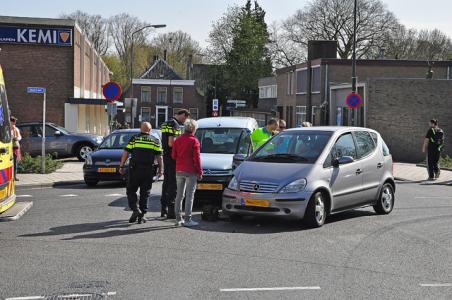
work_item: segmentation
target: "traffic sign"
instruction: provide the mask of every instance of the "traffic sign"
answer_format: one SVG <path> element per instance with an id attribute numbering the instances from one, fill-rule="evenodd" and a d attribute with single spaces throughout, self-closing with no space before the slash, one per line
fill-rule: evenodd
<path id="1" fill-rule="evenodd" d="M 218 117 L 218 111 L 212 111 L 212 116 L 214 117 Z"/>
<path id="2" fill-rule="evenodd" d="M 117 83 L 113 81 L 111 81 L 102 86 L 102 91 L 104 96 L 108 103 L 109 102 L 113 102 L 117 100 L 121 97 L 122 91 L 122 90 L 121 86 Z"/>
<path id="3" fill-rule="evenodd" d="M 42 87 L 27 87 L 27 93 L 43 94 L 46 93 L 46 88 Z"/>
<path id="4" fill-rule="evenodd" d="M 359 94 L 354 92 L 353 92 L 349 94 L 346 99 L 346 103 L 350 109 L 351 108 L 354 109 L 359 107 L 363 104 L 363 100 Z"/>
<path id="5" fill-rule="evenodd" d="M 212 102 L 212 111 L 218 111 L 219 109 L 219 100 L 217 99 L 213 99 Z"/>

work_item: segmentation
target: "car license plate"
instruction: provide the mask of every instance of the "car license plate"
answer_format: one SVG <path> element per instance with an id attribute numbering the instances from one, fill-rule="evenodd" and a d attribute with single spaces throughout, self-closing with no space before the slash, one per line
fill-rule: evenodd
<path id="1" fill-rule="evenodd" d="M 7 189 L 5 188 L 2 190 L 0 190 L 0 200 L 4 199 L 5 197 L 6 199 L 7 193 Z"/>
<path id="2" fill-rule="evenodd" d="M 268 207 L 270 206 L 270 202 L 268 200 L 260 199 L 256 199 L 246 198 L 245 201 L 245 206 L 263 207 Z"/>
<path id="3" fill-rule="evenodd" d="M 100 173 L 116 173 L 116 168 L 99 168 L 98 171 Z"/>
<path id="4" fill-rule="evenodd" d="M 197 185 L 197 189 L 202 190 L 215 190 L 219 191 L 223 190 L 223 185 L 221 184 L 214 184 L 200 183 Z"/>

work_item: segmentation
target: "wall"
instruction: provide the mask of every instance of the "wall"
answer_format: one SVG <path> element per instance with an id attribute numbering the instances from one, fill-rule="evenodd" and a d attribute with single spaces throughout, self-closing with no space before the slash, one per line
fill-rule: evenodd
<path id="1" fill-rule="evenodd" d="M 452 132 L 452 80 L 400 79 L 370 79 L 368 83 L 368 126 L 380 132 L 391 150 L 395 161 L 418 162 L 425 160 L 425 155 L 421 151 L 422 143 L 428 127 L 429 120 L 436 117 L 446 134 L 445 154 L 452 156 L 452 138 L 447 138 Z"/>

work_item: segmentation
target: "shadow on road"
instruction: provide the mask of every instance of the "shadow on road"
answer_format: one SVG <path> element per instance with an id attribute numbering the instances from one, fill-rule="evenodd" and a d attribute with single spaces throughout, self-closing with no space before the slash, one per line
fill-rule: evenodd
<path id="1" fill-rule="evenodd" d="M 151 212 L 159 212 L 161 211 L 160 198 L 162 196 L 158 195 L 155 194 L 150 196 L 150 198 L 148 202 L 148 211 Z M 122 197 L 112 201 L 112 202 L 107 205 L 110 207 L 115 207 L 124 208 L 124 211 L 129 211 L 127 197 Z"/>
<path id="2" fill-rule="evenodd" d="M 94 190 L 99 190 L 117 188 L 125 188 L 125 182 L 121 181 L 109 181 L 105 182 L 99 182 L 96 186 L 92 187 L 87 186 L 86 184 L 82 183 L 71 185 L 72 184 L 66 185 L 56 185 L 52 188 L 57 189 L 73 189 Z"/>

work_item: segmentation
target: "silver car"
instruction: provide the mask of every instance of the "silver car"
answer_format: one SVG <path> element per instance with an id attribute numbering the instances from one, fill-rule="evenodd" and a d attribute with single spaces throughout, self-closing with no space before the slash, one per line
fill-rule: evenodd
<path id="1" fill-rule="evenodd" d="M 308 227 L 321 227 L 328 215 L 359 207 L 372 206 L 378 214 L 389 214 L 393 209 L 395 197 L 395 184 L 392 172 L 392 157 L 380 134 L 373 130 L 364 128 L 336 127 L 312 127 L 306 128 L 289 129 L 275 136 L 255 152 L 237 168 L 229 185 L 223 194 L 222 204 L 223 212 L 230 215 L 281 216 L 303 220 Z"/>

